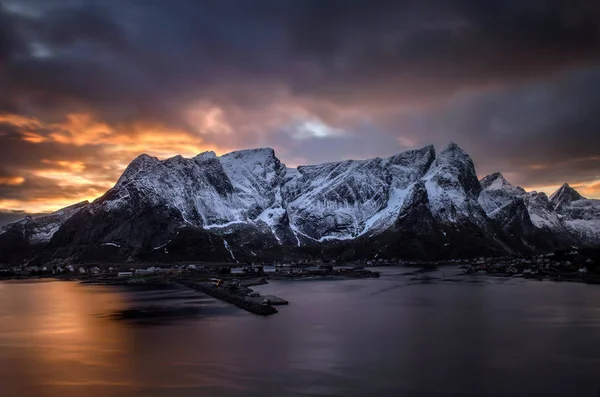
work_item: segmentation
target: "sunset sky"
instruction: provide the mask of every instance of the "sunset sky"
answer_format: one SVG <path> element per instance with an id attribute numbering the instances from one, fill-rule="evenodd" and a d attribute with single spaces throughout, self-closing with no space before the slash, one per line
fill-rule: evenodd
<path id="1" fill-rule="evenodd" d="M 440 147 L 454 140 L 473 157 L 480 177 L 499 170 L 515 185 L 550 192 L 566 181 L 588 197 L 600 198 L 600 2 L 592 0 L 425 1 L 275 0 L 0 0 L 0 224 L 29 213 L 48 212 L 85 199 L 92 200 L 110 188 L 130 161 L 142 152 L 164 158 L 179 154 L 190 156 L 209 149 L 219 153 L 245 148 L 272 146 L 281 160 L 291 166 L 352 158 L 383 156 L 429 144 Z"/>

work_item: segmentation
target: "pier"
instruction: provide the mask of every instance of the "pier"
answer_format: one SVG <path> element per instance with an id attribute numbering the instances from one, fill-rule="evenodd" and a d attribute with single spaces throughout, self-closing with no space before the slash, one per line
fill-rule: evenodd
<path id="1" fill-rule="evenodd" d="M 246 296 L 247 289 L 226 289 L 209 282 L 197 282 L 186 280 L 177 280 L 177 283 L 184 286 L 206 294 L 210 296 L 232 304 L 251 313 L 265 316 L 274 314 L 278 312 L 274 305 L 289 304 L 285 300 L 272 296 L 261 296 L 257 294 L 254 296 Z"/>

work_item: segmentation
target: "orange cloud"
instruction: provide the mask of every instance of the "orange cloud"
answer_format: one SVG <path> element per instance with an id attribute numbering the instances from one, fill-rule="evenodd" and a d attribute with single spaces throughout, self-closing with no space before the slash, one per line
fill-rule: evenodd
<path id="1" fill-rule="evenodd" d="M 8 211 L 21 211 L 24 207 L 28 213 L 49 213 L 81 201 L 87 200 L 91 201 L 100 195 L 98 194 L 89 194 L 87 195 L 82 195 L 80 199 L 73 200 L 73 198 L 57 196 L 52 197 L 36 198 L 27 200 L 5 199 L 0 199 L 0 209 Z"/>
<path id="2" fill-rule="evenodd" d="M 25 182 L 25 178 L 18 176 L 16 177 L 0 177 L 0 185 L 19 185 Z"/>
<path id="3" fill-rule="evenodd" d="M 18 128 L 21 140 L 37 145 L 52 143 L 62 145 L 78 152 L 80 147 L 82 154 L 81 159 L 41 159 L 38 164 L 17 171 L 25 177 L 8 177 L 0 178 L 0 185 L 21 185 L 28 178 L 35 182 L 27 187 L 21 196 L 0 199 L 0 209 L 9 210 L 24 210 L 28 212 L 49 212 L 80 201 L 87 200 L 91 201 L 100 196 L 112 187 L 131 160 L 143 152 L 163 159 L 180 154 L 190 157 L 207 150 L 222 152 L 219 148 L 205 143 L 200 133 L 195 134 L 182 130 L 170 129 L 165 126 L 139 122 L 128 126 L 114 126 L 94 120 L 93 116 L 86 114 L 69 114 L 60 122 L 44 123 L 36 119 L 15 115 L 0 115 L 0 123 L 6 123 Z M 220 109 L 210 108 L 205 110 L 202 126 L 221 133 L 231 132 Z M 90 150 L 84 146 L 92 146 L 97 148 L 97 156 L 83 155 Z M 198 112 L 194 115 L 200 120 L 202 113 Z"/>
<path id="4" fill-rule="evenodd" d="M 0 123 L 5 123 L 24 128 L 32 128 L 34 129 L 42 127 L 42 123 L 38 120 L 31 118 L 18 115 L 10 114 L 0 114 Z"/>
<path id="5" fill-rule="evenodd" d="M 118 128 L 95 120 L 88 114 L 68 114 L 64 121 L 45 125 L 37 120 L 19 116 L 7 115 L 0 116 L 0 121 L 27 129 L 21 133 L 21 139 L 30 143 L 54 142 L 67 145 L 81 146 L 88 145 L 102 145 L 107 152 L 120 153 L 139 154 L 143 152 L 163 158 L 179 154 L 191 156 L 206 150 L 215 150 L 216 148 L 205 143 L 201 136 L 181 130 L 170 129 L 163 126 L 144 123 L 137 123 L 131 126 Z M 226 131 L 228 127 L 220 121 L 222 114 L 219 109 L 208 109 L 205 119 L 205 126 L 213 128 L 220 127 L 219 131 Z M 49 131 L 46 135 L 40 130 Z"/>
<path id="6" fill-rule="evenodd" d="M 48 141 L 48 138 L 44 137 L 44 136 L 34 132 L 26 131 L 22 133 L 22 139 L 28 142 L 35 143 L 39 143 L 43 142 Z"/>
<path id="7" fill-rule="evenodd" d="M 579 191 L 579 193 L 586 197 L 591 198 L 600 198 L 600 180 L 598 179 L 589 183 L 582 183 L 574 184 L 573 187 Z"/>

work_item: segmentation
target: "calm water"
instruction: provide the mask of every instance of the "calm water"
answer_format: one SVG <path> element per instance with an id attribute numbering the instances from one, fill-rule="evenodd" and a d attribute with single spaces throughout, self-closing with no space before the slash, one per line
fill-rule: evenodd
<path id="1" fill-rule="evenodd" d="M 226 304 L 180 289 L 153 290 L 81 285 L 67 282 L 0 283 L 0 396 L 39 397 L 102 396 L 385 396 L 597 396 L 600 389 L 600 286 L 452 276 L 450 270 L 408 274 L 408 269 L 383 269 L 382 278 L 369 280 L 276 282 L 255 288 L 261 292 L 275 294 L 291 301 L 290 306 L 281 308 L 279 314 L 265 318 L 252 315 Z M 113 315 L 121 309 L 167 307 L 175 310 L 170 317 L 149 321 L 116 319 Z"/>

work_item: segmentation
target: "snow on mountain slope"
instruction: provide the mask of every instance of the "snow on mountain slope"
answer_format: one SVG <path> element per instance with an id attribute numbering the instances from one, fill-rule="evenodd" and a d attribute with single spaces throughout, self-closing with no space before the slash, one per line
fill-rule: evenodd
<path id="1" fill-rule="evenodd" d="M 268 208 L 281 208 L 281 198 L 279 192 L 280 181 L 286 169 L 274 155 L 273 149 L 257 149 L 233 152 L 218 158 L 213 152 L 206 152 L 189 159 L 178 156 L 162 161 L 146 155 L 140 156 L 132 162 L 113 189 L 113 195 L 102 203 L 103 209 L 110 210 L 121 205 L 127 205 L 132 190 L 143 193 L 144 200 L 153 206 L 164 206 L 171 207 L 179 211 L 184 222 L 192 225 L 213 228 L 223 227 L 235 222 L 244 223 L 257 218 Z"/>
<path id="2" fill-rule="evenodd" d="M 482 178 L 481 183 L 483 188 L 478 199 L 488 216 L 502 223 L 508 221 L 502 217 L 511 218 L 515 222 L 515 214 L 510 213 L 520 208 L 517 201 L 522 200 L 526 207 L 527 214 L 522 213 L 523 217 L 522 222 L 526 223 L 531 222 L 536 228 L 553 234 L 552 241 L 570 241 L 576 244 L 591 245 L 600 244 L 600 200 L 590 200 L 583 197 L 574 189 L 567 184 L 565 184 L 549 197 L 544 193 L 533 192 L 526 192 L 522 188 L 513 186 L 498 173 Z M 547 234 L 544 240 L 549 241 L 551 237 Z"/>
<path id="3" fill-rule="evenodd" d="M 263 222 L 268 226 L 277 240 L 281 243 L 281 238 L 278 234 L 278 227 L 286 222 L 286 212 L 283 206 L 283 201 L 281 190 L 286 174 L 286 168 L 275 155 L 274 150 L 270 148 L 243 150 L 230 153 L 219 158 L 222 165 L 234 188 L 234 194 L 241 205 L 246 211 L 243 215 L 245 222 Z"/>
<path id="4" fill-rule="evenodd" d="M 590 199 L 585 198 L 567 184 L 564 185 L 551 195 L 550 201 L 559 215 L 562 221 L 572 233 L 582 240 L 592 244 L 600 244 L 600 200 Z"/>
<path id="5" fill-rule="evenodd" d="M 50 214 L 34 218 L 27 216 L 17 221 L 3 226 L 0 230 L 0 234 L 8 232 L 16 232 L 22 234 L 23 238 L 31 244 L 38 244 L 47 243 L 61 226 L 69 219 L 89 203 L 85 201 L 64 208 Z"/>
<path id="6" fill-rule="evenodd" d="M 572 202 L 584 199 L 577 191 L 565 183 L 556 191 L 550 196 L 550 200 L 554 205 L 555 210 L 559 210 L 562 206 L 569 206 Z"/>
<path id="7" fill-rule="evenodd" d="M 387 205 L 380 211 L 374 215 L 365 222 L 365 227 L 359 235 L 375 235 L 390 228 L 397 220 L 401 213 L 412 186 L 421 178 L 422 178 L 433 162 L 435 158 L 435 152 L 434 147 L 430 145 L 420 149 L 404 152 L 396 155 L 390 158 L 389 167 L 389 172 L 392 178 L 391 181 Z"/>
<path id="8" fill-rule="evenodd" d="M 242 150 L 226 154 L 219 158 L 223 168 L 234 188 L 234 192 L 242 206 L 249 208 L 247 218 L 254 219 L 266 209 L 274 206 L 281 207 L 282 201 L 280 191 L 281 184 L 286 168 L 275 156 L 273 149 L 267 148 L 266 149 Z"/>
<path id="9" fill-rule="evenodd" d="M 94 202 L 93 206 L 109 212 L 122 206 L 134 209 L 138 204 L 133 201 L 134 197 L 143 200 L 145 205 L 152 207 L 167 207 L 176 209 L 181 215 L 181 221 L 197 226 L 208 224 L 230 222 L 242 218 L 240 213 L 242 205 L 233 195 L 234 189 L 219 160 L 209 154 L 204 153 L 194 158 L 188 159 L 177 156 L 162 161 L 146 155 L 142 155 L 135 159 L 126 170 L 113 189 L 104 197 Z"/>
<path id="10" fill-rule="evenodd" d="M 511 202 L 515 197 L 519 197 L 525 194 L 525 190 L 519 187 L 514 186 L 505 179 L 501 173 L 494 173 L 481 179 L 482 190 L 478 198 L 478 201 L 487 214 L 489 214 L 498 209 Z"/>
<path id="11" fill-rule="evenodd" d="M 526 192 L 523 188 L 513 185 L 505 179 L 501 173 L 494 173 L 481 179 L 482 190 L 479 196 L 478 200 L 481 205 L 489 216 L 496 219 L 502 214 L 508 214 L 503 207 L 511 205 L 516 201 L 522 200 L 526 208 L 528 220 L 523 220 L 527 222 L 530 220 L 535 227 L 543 229 L 549 229 L 558 232 L 565 232 L 563 224 L 554 210 L 545 193 L 531 192 Z"/>
<path id="12" fill-rule="evenodd" d="M 546 194 L 533 191 L 528 193 L 523 196 L 525 202 L 532 222 L 537 228 L 546 228 L 558 232 L 564 232 L 564 225 L 555 211 Z"/>
<path id="13" fill-rule="evenodd" d="M 95 210 L 108 212 L 125 209 L 130 212 L 138 211 L 143 207 L 172 209 L 181 215 L 178 219 L 173 219 L 181 227 L 186 226 L 201 227 L 214 233 L 222 235 L 241 231 L 258 233 L 269 232 L 280 242 L 288 236 L 287 215 L 282 206 L 281 188 L 286 172 L 285 166 L 276 158 L 271 148 L 235 151 L 219 157 L 212 152 L 202 153 L 193 158 L 173 157 L 162 161 L 146 155 L 141 155 L 131 163 L 113 189 L 93 204 Z"/>
<path id="14" fill-rule="evenodd" d="M 470 219 L 471 222 L 480 223 L 484 222 L 485 213 L 477 201 L 481 188 L 472 160 L 466 153 L 455 144 L 451 143 L 439 153 L 424 179 L 432 214 L 437 218 L 445 222 L 453 223 L 463 219 Z"/>
<path id="15" fill-rule="evenodd" d="M 566 184 L 549 199 L 544 193 L 528 192 L 510 184 L 499 172 L 478 180 L 472 159 L 454 143 L 437 153 L 432 146 L 411 150 L 389 157 L 301 166 L 296 169 L 286 168 L 269 148 L 237 151 L 220 156 L 210 151 L 191 158 L 176 156 L 163 161 L 143 154 L 132 161 L 112 189 L 100 198 L 78 210 L 68 208 L 43 220 L 24 219 L 0 234 L 0 253 L 12 244 L 47 242 L 52 256 L 71 260 L 75 258 L 104 258 L 109 255 L 116 260 L 135 260 L 141 258 L 163 260 L 194 258 L 241 261 L 275 257 L 289 252 L 317 252 L 345 252 L 355 256 L 365 252 L 395 255 L 468 256 L 526 253 L 580 244 L 600 244 L 600 201 L 585 199 Z"/>
<path id="16" fill-rule="evenodd" d="M 397 216 L 409 185 L 424 175 L 435 156 L 433 147 L 429 146 L 421 149 L 408 151 L 388 158 L 378 158 L 359 161 L 349 160 L 340 162 L 298 167 L 299 174 L 284 185 L 283 194 L 287 204 L 287 210 L 293 229 L 318 241 L 351 239 L 368 232 L 381 227 L 391 220 L 393 222 Z"/>

